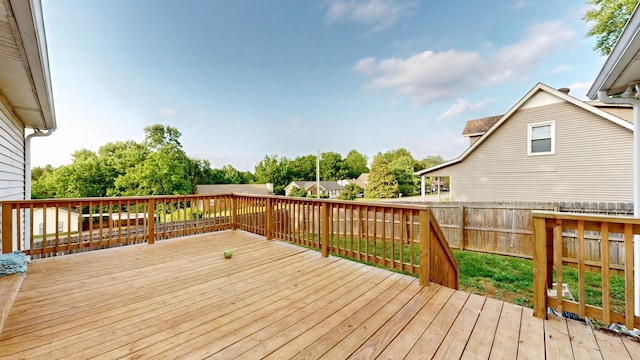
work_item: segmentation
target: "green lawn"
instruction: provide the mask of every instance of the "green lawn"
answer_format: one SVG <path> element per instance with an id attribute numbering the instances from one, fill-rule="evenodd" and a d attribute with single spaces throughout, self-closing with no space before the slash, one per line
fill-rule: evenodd
<path id="1" fill-rule="evenodd" d="M 533 307 L 533 269 L 531 260 L 497 255 L 453 250 L 454 254 L 460 265 L 460 289 L 469 292 L 478 294 L 529 307 Z M 592 305 L 601 307 L 601 273 L 587 272 L 585 280 L 586 286 L 586 303 Z M 610 276 L 611 304 L 614 311 L 624 312 L 624 277 L 615 275 Z M 563 270 L 563 282 L 568 284 L 573 295 L 578 301 L 578 273 L 576 269 L 565 266 Z"/>

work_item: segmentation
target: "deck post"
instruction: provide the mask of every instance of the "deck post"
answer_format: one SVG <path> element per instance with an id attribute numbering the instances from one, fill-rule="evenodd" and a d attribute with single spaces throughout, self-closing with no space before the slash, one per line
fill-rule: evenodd
<path id="1" fill-rule="evenodd" d="M 419 219 L 419 238 L 420 242 L 419 269 L 419 275 L 420 283 L 423 287 L 429 285 L 430 281 L 430 255 L 431 233 L 431 213 L 429 209 L 420 210 Z"/>
<path id="2" fill-rule="evenodd" d="M 2 244 L 1 253 L 10 253 L 12 250 L 12 208 L 11 204 L 3 202 L 1 207 L 2 215 L 2 222 L 1 233 L 2 239 L 1 246 Z"/>
<path id="3" fill-rule="evenodd" d="M 266 198 L 265 221 L 265 236 L 267 240 L 272 240 L 273 236 L 273 208 L 272 199 L 269 197 Z"/>
<path id="4" fill-rule="evenodd" d="M 547 315 L 546 305 L 547 289 L 548 285 L 547 280 L 547 238 L 546 219 L 542 217 L 537 217 L 533 217 L 534 232 L 533 265 L 534 317 L 546 319 Z"/>
<path id="5" fill-rule="evenodd" d="M 237 214 L 236 213 L 236 199 L 234 194 L 232 194 L 230 199 L 231 207 L 231 228 L 232 230 L 236 230 L 237 226 L 236 221 Z"/>
<path id="6" fill-rule="evenodd" d="M 465 209 L 464 205 L 460 205 L 460 235 L 459 250 L 463 251 L 465 246 L 465 239 L 464 235 L 465 233 L 464 229 L 465 223 Z"/>
<path id="7" fill-rule="evenodd" d="M 321 229 L 320 233 L 321 243 L 321 247 L 322 257 L 328 257 L 329 253 L 329 227 L 328 204 L 325 202 L 323 202 L 321 206 Z"/>
<path id="8" fill-rule="evenodd" d="M 148 228 L 148 238 L 147 240 L 148 244 L 154 244 L 155 242 L 155 213 L 156 215 L 155 206 L 155 200 L 154 198 L 150 198 L 147 205 Z M 136 218 L 136 222 L 138 221 Z"/>

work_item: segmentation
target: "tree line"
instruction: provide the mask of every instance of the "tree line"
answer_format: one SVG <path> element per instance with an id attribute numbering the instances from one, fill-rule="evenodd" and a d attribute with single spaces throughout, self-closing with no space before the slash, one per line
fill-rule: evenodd
<path id="1" fill-rule="evenodd" d="M 291 159 L 274 155 L 266 155 L 254 168 L 254 172 L 237 170 L 230 164 L 218 169 L 212 168 L 208 160 L 188 158 L 180 142 L 181 133 L 175 127 L 156 124 L 144 128 L 145 139 L 139 143 L 131 140 L 110 142 L 100 147 L 96 152 L 84 149 L 73 152 L 71 164 L 54 168 L 50 165 L 32 169 L 32 198 L 66 198 L 169 195 L 192 194 L 198 184 L 234 184 L 273 183 L 275 194 L 282 195 L 286 186 L 292 181 L 303 181 L 316 180 L 316 155 L 305 155 Z M 397 197 L 399 193 L 409 195 L 416 191 L 419 182 L 412 172 L 443 162 L 441 156 L 431 156 L 418 161 L 405 148 L 377 154 L 374 159 L 369 180 L 374 188 L 367 194 L 371 197 Z M 323 181 L 353 179 L 369 171 L 367 157 L 353 149 L 343 158 L 341 154 L 331 151 L 320 154 L 320 176 Z"/>

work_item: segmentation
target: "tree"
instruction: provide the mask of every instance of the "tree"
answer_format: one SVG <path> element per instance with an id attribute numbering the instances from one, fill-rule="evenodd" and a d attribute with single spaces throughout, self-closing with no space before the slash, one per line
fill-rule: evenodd
<path id="1" fill-rule="evenodd" d="M 596 7 L 587 11 L 582 19 L 586 21 L 594 22 L 593 26 L 588 32 L 586 36 L 595 37 L 597 42 L 594 50 L 598 51 L 603 55 L 609 55 L 637 4 L 639 0 L 588 0 L 587 3 Z"/>
<path id="2" fill-rule="evenodd" d="M 51 174 L 55 169 L 49 164 L 48 164 L 44 167 L 36 167 L 31 170 L 31 177 L 33 181 L 37 181 L 40 178 L 46 174 Z"/>
<path id="3" fill-rule="evenodd" d="M 290 191 L 289 196 L 294 197 L 305 197 L 307 196 L 307 192 L 305 189 L 297 187 L 295 187 Z"/>
<path id="4" fill-rule="evenodd" d="M 359 194 L 363 194 L 364 190 L 359 186 L 355 184 L 347 184 L 344 190 L 339 194 L 338 199 L 347 200 L 354 200 Z"/>
<path id="5" fill-rule="evenodd" d="M 398 184 L 398 191 L 404 195 L 409 196 L 413 195 L 417 189 L 418 185 L 418 180 L 414 173 L 414 165 L 415 161 L 411 156 L 402 155 L 389 163 L 389 170 L 393 173 Z"/>
<path id="6" fill-rule="evenodd" d="M 229 164 L 228 164 L 224 166 L 220 169 L 224 172 L 225 183 L 228 184 L 238 184 L 242 183 L 242 177 L 240 172 L 231 165 Z"/>
<path id="7" fill-rule="evenodd" d="M 403 148 L 399 148 L 399 149 L 387 151 L 381 155 L 387 160 L 387 163 L 390 163 L 397 159 L 401 157 L 408 157 L 412 159 L 414 159 L 411 153 L 407 149 Z"/>
<path id="8" fill-rule="evenodd" d="M 346 174 L 348 178 L 355 179 L 363 173 L 368 173 L 367 162 L 368 160 L 366 156 L 362 154 L 355 150 L 351 150 L 347 155 L 343 161 Z"/>
<path id="9" fill-rule="evenodd" d="M 307 181 L 315 179 L 316 175 L 316 155 L 297 156 L 291 163 L 290 166 L 290 171 L 292 180 L 302 180 Z"/>
<path id="10" fill-rule="evenodd" d="M 365 197 L 370 198 L 393 198 L 398 196 L 398 183 L 392 171 L 391 170 L 387 161 L 383 155 L 380 153 L 374 157 L 369 176 L 369 181 L 365 193 Z"/>
<path id="11" fill-rule="evenodd" d="M 333 152 L 326 152 L 321 154 L 320 165 L 320 176 L 321 180 L 326 181 L 333 181 L 342 179 L 346 177 L 347 173 L 345 169 L 342 157 L 339 153 Z"/>
<path id="12" fill-rule="evenodd" d="M 291 177 L 289 173 L 289 166 L 291 161 L 285 157 L 280 158 L 276 155 L 267 156 L 256 165 L 255 166 L 255 179 L 257 183 L 272 183 L 274 187 L 274 194 L 284 194 L 284 187 L 291 181 Z"/>
<path id="13" fill-rule="evenodd" d="M 417 171 L 429 168 L 436 165 L 440 164 L 444 162 L 444 159 L 439 155 L 433 155 L 425 158 L 421 160 L 416 162 L 414 166 L 414 171 Z"/>
<path id="14" fill-rule="evenodd" d="M 181 137 L 181 133 L 175 128 L 168 125 L 154 124 L 144 128 L 145 138 L 145 143 L 151 150 L 170 149 L 182 148 L 179 138 Z"/>

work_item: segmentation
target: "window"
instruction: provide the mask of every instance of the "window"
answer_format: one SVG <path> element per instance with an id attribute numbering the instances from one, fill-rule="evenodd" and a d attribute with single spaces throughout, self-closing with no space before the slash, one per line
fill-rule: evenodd
<path id="1" fill-rule="evenodd" d="M 534 155 L 555 154 L 555 122 L 545 122 L 547 123 L 528 124 L 528 155 Z"/>
<path id="2" fill-rule="evenodd" d="M 39 223 L 39 235 L 42 235 L 43 233 L 43 223 Z"/>
<path id="3" fill-rule="evenodd" d="M 63 233 L 64 231 L 64 222 L 60 221 L 59 223 L 58 221 L 58 233 Z"/>

